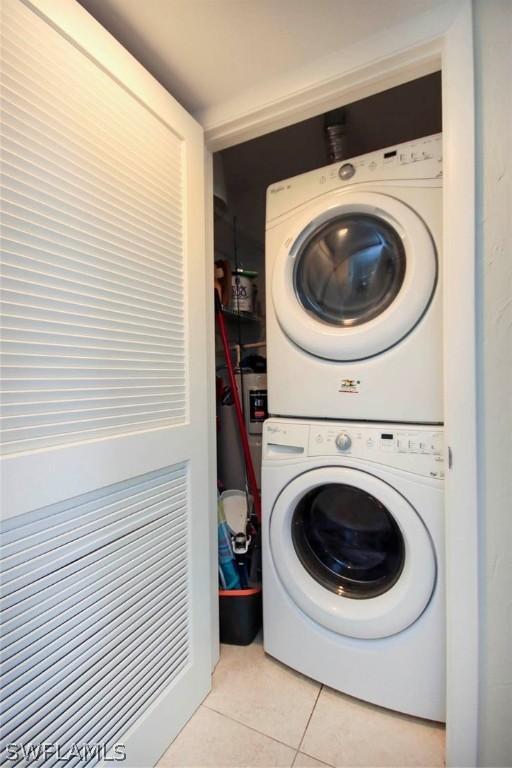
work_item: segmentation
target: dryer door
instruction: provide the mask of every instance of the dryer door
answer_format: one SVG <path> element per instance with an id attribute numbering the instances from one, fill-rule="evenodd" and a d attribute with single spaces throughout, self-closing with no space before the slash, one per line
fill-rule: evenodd
<path id="1" fill-rule="evenodd" d="M 417 620 L 428 604 L 434 590 L 436 575 L 436 557 L 430 536 L 420 516 L 401 494 L 385 482 L 366 472 L 346 467 L 328 467 L 311 470 L 296 478 L 283 490 L 276 501 L 270 520 L 270 546 L 273 562 L 285 589 L 297 605 L 317 623 L 337 633 L 356 638 L 382 638 L 399 632 Z"/>
<path id="2" fill-rule="evenodd" d="M 310 205 L 294 222 L 276 259 L 272 282 L 273 301 L 277 317 L 284 331 L 296 344 L 309 353 L 331 360 L 348 361 L 371 357 L 393 346 L 406 336 L 418 322 L 427 308 L 434 292 L 437 274 L 437 260 L 434 242 L 423 220 L 408 206 L 390 196 L 378 193 L 356 193 L 342 192 Z"/>

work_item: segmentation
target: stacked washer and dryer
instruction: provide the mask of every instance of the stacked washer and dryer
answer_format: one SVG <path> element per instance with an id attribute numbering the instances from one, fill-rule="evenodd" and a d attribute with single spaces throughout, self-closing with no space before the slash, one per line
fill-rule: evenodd
<path id="1" fill-rule="evenodd" d="M 434 720 L 445 720 L 445 656 L 443 510 L 442 298 L 441 291 L 442 162 L 441 135 L 435 135 L 325 167 L 271 186 L 267 193 L 266 253 L 267 285 L 267 353 L 270 419 L 265 424 L 263 438 L 263 531 L 264 643 L 267 653 L 328 686 L 385 707 Z"/>

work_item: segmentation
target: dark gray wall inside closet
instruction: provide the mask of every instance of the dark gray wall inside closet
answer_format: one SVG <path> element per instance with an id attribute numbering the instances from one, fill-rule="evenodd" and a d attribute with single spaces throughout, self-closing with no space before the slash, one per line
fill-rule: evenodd
<path id="1" fill-rule="evenodd" d="M 264 314 L 264 254 L 266 189 L 270 184 L 330 164 L 325 128 L 325 114 L 312 118 L 222 151 L 221 155 L 229 206 L 227 212 L 215 221 L 215 240 L 216 258 L 228 258 L 234 263 L 233 216 L 237 222 L 237 259 L 240 265 L 259 271 L 258 290 L 261 314 Z M 441 73 L 437 72 L 345 106 L 345 156 L 349 158 L 385 147 L 439 132 L 442 128 L 441 89 Z M 247 329 L 244 336 L 251 341 L 264 337 L 264 325 Z"/>

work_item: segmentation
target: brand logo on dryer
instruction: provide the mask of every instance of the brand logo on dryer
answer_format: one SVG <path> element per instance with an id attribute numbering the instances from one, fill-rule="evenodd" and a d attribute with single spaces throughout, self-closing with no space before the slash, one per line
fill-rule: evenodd
<path id="1" fill-rule="evenodd" d="M 282 184 L 277 186 L 269 188 L 270 195 L 274 195 L 287 190 L 291 189 L 291 184 L 287 184 L 286 186 Z"/>
<path id="2" fill-rule="evenodd" d="M 358 394 L 360 391 L 360 380 L 354 379 L 350 379 L 346 378 L 341 380 L 340 384 L 339 393 L 345 393 Z"/>

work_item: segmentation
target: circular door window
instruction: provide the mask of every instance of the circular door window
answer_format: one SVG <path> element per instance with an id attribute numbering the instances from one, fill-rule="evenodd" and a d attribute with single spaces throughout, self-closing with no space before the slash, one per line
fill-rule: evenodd
<path id="1" fill-rule="evenodd" d="M 292 518 L 292 540 L 299 559 L 309 574 L 323 586 L 337 594 L 352 598 L 368 599 L 383 594 L 395 584 L 401 574 L 405 558 L 405 544 L 400 528 L 390 513 L 378 499 L 356 487 L 333 483 L 317 487 L 305 494 L 298 503 Z"/>
<path id="2" fill-rule="evenodd" d="M 293 342 L 310 354 L 332 360 L 347 361 L 364 359 L 383 352 L 401 341 L 421 319 L 433 296 L 437 274 L 437 258 L 432 236 L 423 221 L 409 206 L 385 194 L 340 191 L 313 203 L 293 217 L 293 223 L 283 239 L 283 245 L 275 256 L 272 281 L 273 306 L 282 329 Z"/>
<path id="3" fill-rule="evenodd" d="M 406 256 L 402 240 L 394 228 L 382 219 L 368 214 L 354 213 L 336 216 L 314 232 L 299 249 L 294 272 L 294 289 L 304 308 L 322 322 L 341 327 L 350 327 L 362 324 L 381 314 L 396 298 L 402 286 L 406 267 Z"/>
<path id="4" fill-rule="evenodd" d="M 283 586 L 298 607 L 318 624 L 337 633 L 356 638 L 375 638 L 393 635 L 411 625 L 423 612 L 433 593 L 436 577 L 436 559 L 431 538 L 420 516 L 402 495 L 386 482 L 364 471 L 340 466 L 313 469 L 298 476 L 285 487 L 275 502 L 270 519 L 269 541 L 272 560 Z"/>

